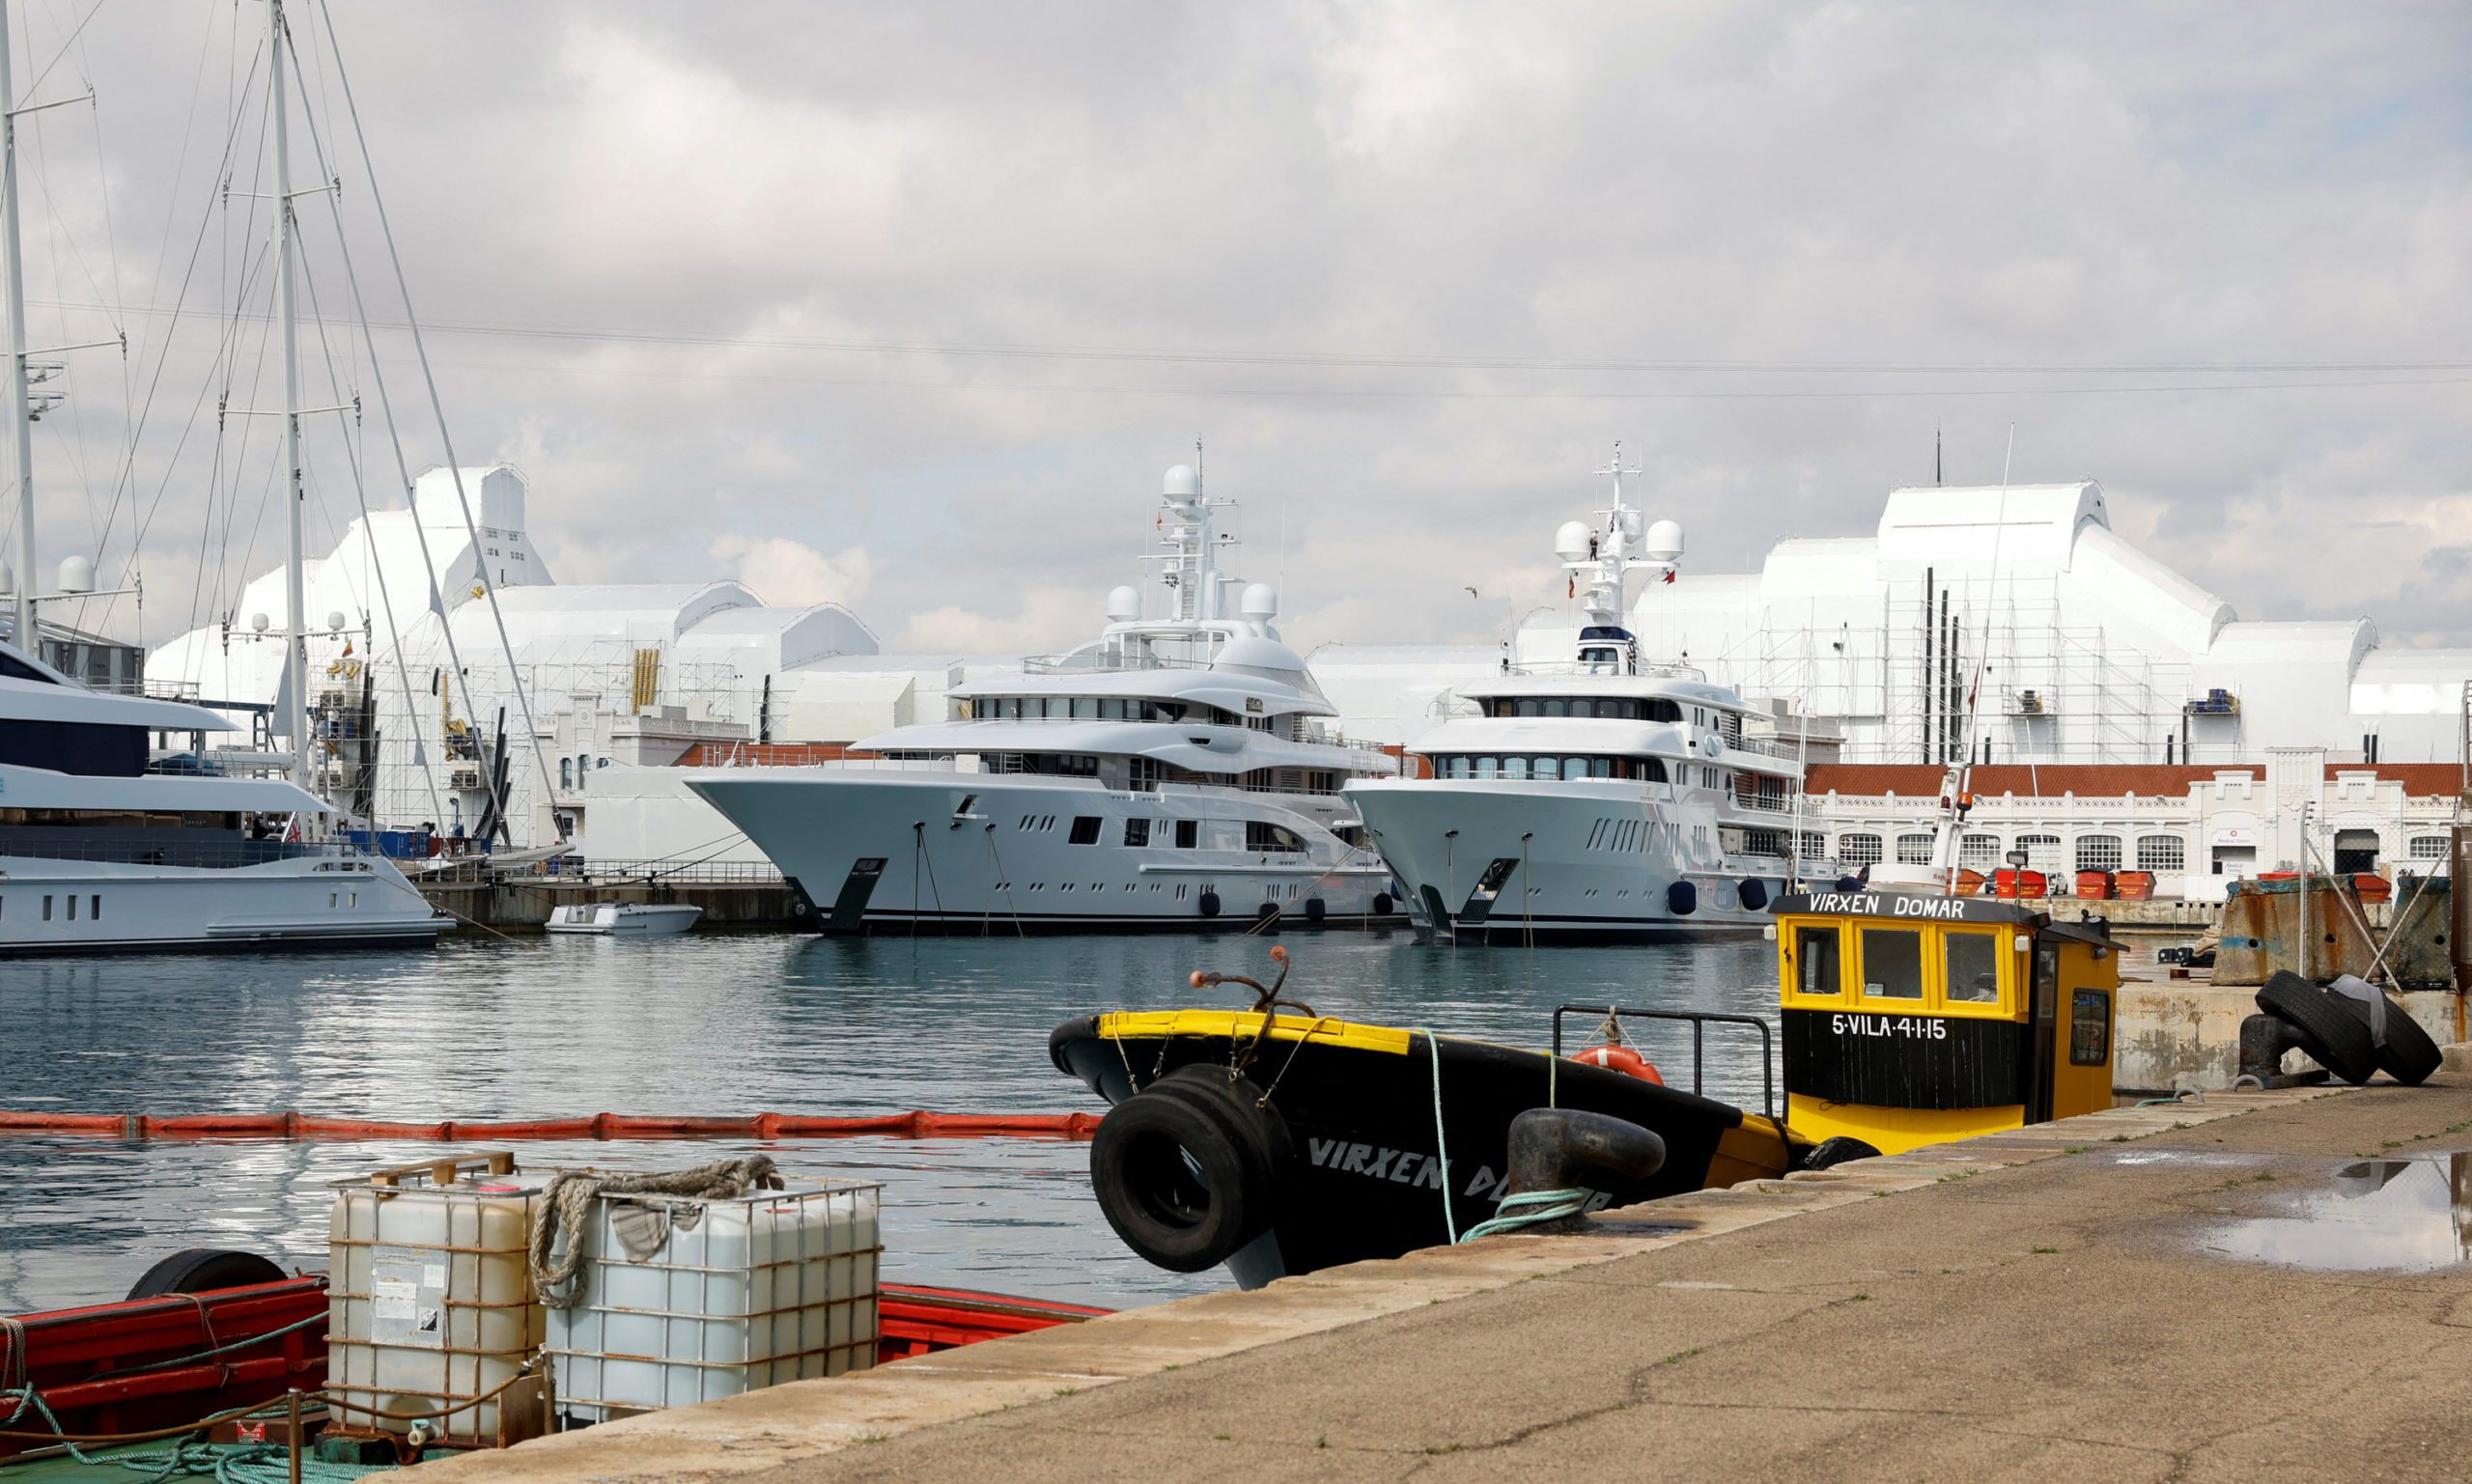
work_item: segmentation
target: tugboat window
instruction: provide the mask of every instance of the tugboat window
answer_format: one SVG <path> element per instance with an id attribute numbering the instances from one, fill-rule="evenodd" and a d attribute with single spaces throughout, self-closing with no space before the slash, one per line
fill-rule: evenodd
<path id="1" fill-rule="evenodd" d="M 1805 927 L 1797 930 L 1795 938 L 1795 959 L 1798 992 L 1804 995 L 1832 996 L 1840 994 L 1840 935 L 1836 929 Z"/>
<path id="2" fill-rule="evenodd" d="M 1917 999 L 1923 998 L 1922 936 L 1919 930 L 1867 928 L 1862 931 L 1861 960 L 1865 997 Z"/>
<path id="3" fill-rule="evenodd" d="M 1998 934 L 1952 931 L 1946 935 L 1946 997 L 1950 1002 L 1993 1003 L 1999 999 L 1998 967 L 2000 938 Z"/>

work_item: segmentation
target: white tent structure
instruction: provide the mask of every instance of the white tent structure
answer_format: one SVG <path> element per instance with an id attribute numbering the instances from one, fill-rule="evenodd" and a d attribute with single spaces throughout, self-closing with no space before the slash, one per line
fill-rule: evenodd
<path id="1" fill-rule="evenodd" d="M 1783 697 L 1842 727 L 1844 762 L 1939 763 L 1988 744 L 1992 761 L 2093 764 L 2253 762 L 2276 745 L 2322 746 L 2331 756 L 2400 762 L 2452 761 L 2458 755 L 2460 714 L 2472 651 L 2381 650 L 2369 618 L 2257 623 L 2113 532 L 2102 488 L 2091 481 L 2029 486 L 1894 490 L 1872 537 L 1782 540 L 1756 574 L 1682 576 L 1645 589 L 1631 611 L 1645 653 L 1690 663 L 1748 695 Z M 1522 659 L 1567 656 L 1579 618 L 1560 612 L 1523 629 L 1516 645 Z M 1967 698 L 1980 664 L 1981 688 L 1969 742 Z"/>

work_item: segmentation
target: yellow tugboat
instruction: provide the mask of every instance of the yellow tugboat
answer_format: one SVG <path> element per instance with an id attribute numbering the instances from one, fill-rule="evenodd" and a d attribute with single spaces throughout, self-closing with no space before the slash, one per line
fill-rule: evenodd
<path id="1" fill-rule="evenodd" d="M 1183 1272 L 1224 1264 L 1247 1286 L 1348 1261 L 1392 1256 L 1538 1213 L 1536 1184 L 1523 1185 L 1515 1122 L 1545 1130 L 1557 1174 L 1541 1220 L 1963 1138 L 2110 1106 L 2117 954 L 2102 924 L 2058 924 L 2019 904 L 1878 889 L 1786 895 L 1777 905 L 1784 1108 L 1777 1108 L 1771 1027 L 1756 1018 L 1593 1005 L 1557 1011 L 1551 1051 L 1321 1017 L 1269 986 L 1236 975 L 1194 974 L 1195 989 L 1236 984 L 1256 992 L 1252 1008 L 1106 1014 L 1069 1020 L 1051 1035 L 1051 1059 L 1112 1105 L 1092 1145 L 1093 1186 L 1109 1224 L 1145 1260 Z M 1695 1056 L 1709 1030 L 1757 1031 L 1765 1097 L 1757 1112 L 1700 1095 L 1697 1064 L 1687 1091 L 1671 1086 L 1622 1036 L 1621 1025 L 1646 1018 L 1691 1022 Z M 1599 1045 L 1561 1054 L 1562 1018 L 1604 1017 Z"/>

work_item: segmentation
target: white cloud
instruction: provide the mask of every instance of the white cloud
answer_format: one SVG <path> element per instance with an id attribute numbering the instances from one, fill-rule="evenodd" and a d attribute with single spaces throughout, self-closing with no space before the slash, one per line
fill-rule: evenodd
<path id="1" fill-rule="evenodd" d="M 727 533 L 713 542 L 709 555 L 766 602 L 777 605 L 837 603 L 856 610 L 864 602 L 873 580 L 874 565 L 865 547 L 852 547 L 829 555 L 789 538 L 752 538 Z"/>

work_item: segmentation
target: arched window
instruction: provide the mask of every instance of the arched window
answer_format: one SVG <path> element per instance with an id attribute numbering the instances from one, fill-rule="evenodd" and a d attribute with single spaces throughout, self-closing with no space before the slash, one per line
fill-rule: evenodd
<path id="1" fill-rule="evenodd" d="M 2449 851 L 2449 837 L 2444 835 L 2425 835 L 2412 836 L 2408 843 L 2408 858 L 2414 861 L 2442 861 L 2448 858 Z"/>
<path id="2" fill-rule="evenodd" d="M 2115 871 L 2121 868 L 2123 856 L 2121 837 L 2106 834 L 2086 834 L 2077 839 L 2075 849 L 2076 869 L 2083 871 Z"/>
<path id="3" fill-rule="evenodd" d="M 1856 867 L 1876 864 L 1882 859 L 1882 838 L 1876 833 L 1849 833 L 1840 837 L 1839 858 L 1846 865 Z"/>
<path id="4" fill-rule="evenodd" d="M 1904 833 L 1896 836 L 1896 859 L 1899 864 L 1925 865 L 1931 864 L 1935 836 L 1929 833 Z"/>
<path id="5" fill-rule="evenodd" d="M 1980 871 L 1995 870 L 2002 862 L 2002 839 L 1997 833 L 1966 833 L 1960 840 L 1959 863 L 1962 868 Z"/>
<path id="6" fill-rule="evenodd" d="M 2051 834 L 2025 834 L 2017 837 L 2017 848 L 2026 854 L 2028 869 L 2048 874 L 2062 870 L 2062 841 L 2060 836 Z"/>
<path id="7" fill-rule="evenodd" d="M 2170 874 L 2185 871 L 2185 846 L 2180 836 L 2166 834 L 2149 834 L 2138 837 L 2136 848 L 2137 869 L 2146 872 Z"/>

